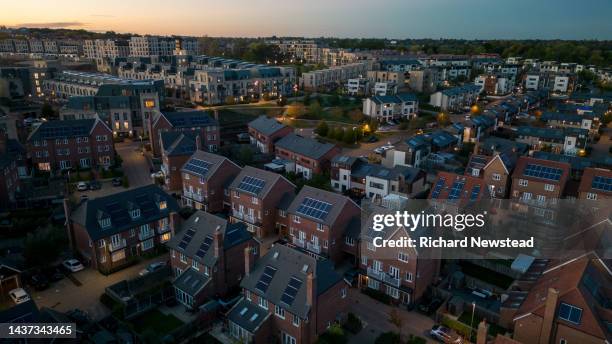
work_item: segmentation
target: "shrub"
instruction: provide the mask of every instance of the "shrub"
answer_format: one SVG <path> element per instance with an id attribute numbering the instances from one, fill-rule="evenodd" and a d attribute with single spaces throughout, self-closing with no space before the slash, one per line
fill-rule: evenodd
<path id="1" fill-rule="evenodd" d="M 128 176 L 123 176 L 122 181 L 122 186 L 125 188 L 129 188 L 129 181 L 127 177 Z"/>
<path id="2" fill-rule="evenodd" d="M 329 129 L 329 128 L 326 122 L 325 121 L 321 121 L 315 130 L 315 132 L 319 135 L 324 137 L 328 135 Z"/>
<path id="3" fill-rule="evenodd" d="M 344 344 L 348 342 L 348 339 L 342 328 L 338 325 L 334 323 L 324 334 L 320 335 L 317 341 L 317 344 Z"/>
<path id="4" fill-rule="evenodd" d="M 401 343 L 400 336 L 398 333 L 390 332 L 385 332 L 378 336 L 375 341 L 375 344 L 399 344 Z"/>
<path id="5" fill-rule="evenodd" d="M 362 330 L 363 326 L 361 321 L 355 314 L 351 313 L 348 313 L 348 317 L 346 322 L 343 327 L 348 331 L 354 334 L 356 334 Z"/>

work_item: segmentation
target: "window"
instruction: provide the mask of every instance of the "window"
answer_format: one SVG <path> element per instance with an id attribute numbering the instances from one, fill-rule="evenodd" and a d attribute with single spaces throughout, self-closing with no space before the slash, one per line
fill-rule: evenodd
<path id="1" fill-rule="evenodd" d="M 130 214 L 133 220 L 134 219 L 140 217 L 140 209 L 132 209 L 130 213 Z"/>
<path id="2" fill-rule="evenodd" d="M 472 171 L 472 176 L 478 177 L 480 172 L 480 169 L 473 168 Z"/>
<path id="3" fill-rule="evenodd" d="M 342 288 L 341 291 L 341 298 L 343 298 L 343 299 L 347 297 L 347 290 L 346 288 Z"/>
<path id="4" fill-rule="evenodd" d="M 259 306 L 262 308 L 267 310 L 268 308 L 268 301 L 262 297 L 260 295 L 259 300 Z"/>
<path id="5" fill-rule="evenodd" d="M 300 223 L 300 217 L 296 215 L 294 215 L 293 218 L 293 222 L 298 223 Z"/>
<path id="6" fill-rule="evenodd" d="M 292 324 L 297 327 L 300 325 L 300 318 L 296 315 L 295 314 L 293 315 Z"/>
<path id="7" fill-rule="evenodd" d="M 367 266 L 368 261 L 368 257 L 366 256 L 362 256 L 361 259 L 361 264 Z"/>
<path id="8" fill-rule="evenodd" d="M 545 189 L 547 191 L 554 191 L 555 188 L 554 185 L 550 184 L 545 184 L 544 190 Z"/>
<path id="9" fill-rule="evenodd" d="M 398 252 L 398 260 L 404 262 L 408 262 L 409 258 L 408 254 L 404 253 L 406 252 Z"/>
<path id="10" fill-rule="evenodd" d="M 258 198 L 256 197 L 252 197 L 252 204 L 258 204 Z"/>
<path id="11" fill-rule="evenodd" d="M 368 241 L 367 244 L 367 249 L 371 251 L 376 251 L 376 247 L 374 246 L 373 242 Z"/>
<path id="12" fill-rule="evenodd" d="M 317 230 L 322 231 L 324 231 L 324 227 L 323 224 L 319 223 L 317 223 Z"/>
<path id="13" fill-rule="evenodd" d="M 559 344 L 567 344 L 567 341 L 565 339 L 561 338 Z"/>
<path id="14" fill-rule="evenodd" d="M 188 262 L 187 261 L 187 258 L 185 254 L 181 253 L 180 256 L 180 261 L 184 263 Z"/>
<path id="15" fill-rule="evenodd" d="M 396 299 L 400 298 L 399 297 L 399 290 L 390 286 L 387 286 L 386 289 L 387 289 L 386 291 L 388 295 Z"/>
<path id="16" fill-rule="evenodd" d="M 251 301 L 251 294 L 249 290 L 245 290 L 245 298 L 250 301 Z"/>
<path id="17" fill-rule="evenodd" d="M 523 179 L 519 179 L 519 186 L 527 186 L 528 184 L 528 180 Z"/>
<path id="18" fill-rule="evenodd" d="M 285 319 L 285 310 L 277 305 L 275 307 L 275 312 L 276 316 L 282 319 Z"/>
<path id="19" fill-rule="evenodd" d="M 379 290 L 380 282 L 376 280 L 373 278 L 368 278 L 368 287 L 372 289 Z"/>
<path id="20" fill-rule="evenodd" d="M 413 282 L 413 274 L 411 272 L 407 272 L 406 275 L 405 279 L 407 280 L 405 281 L 412 282 Z"/>
<path id="21" fill-rule="evenodd" d="M 495 173 L 492 175 L 492 179 L 495 181 L 500 181 L 501 179 L 501 175 L 497 173 Z"/>
<path id="22" fill-rule="evenodd" d="M 199 266 L 198 262 L 194 259 L 192 259 L 192 266 L 194 269 L 199 271 Z"/>
<path id="23" fill-rule="evenodd" d="M 562 319 L 575 324 L 579 324 L 581 319 L 582 311 L 583 310 L 579 308 L 565 303 L 561 303 L 559 307 L 558 315 L 560 319 Z"/>
<path id="24" fill-rule="evenodd" d="M 355 245 L 355 241 L 354 238 L 350 237 L 346 236 L 348 237 L 345 237 L 345 244 L 349 246 L 353 246 Z"/>

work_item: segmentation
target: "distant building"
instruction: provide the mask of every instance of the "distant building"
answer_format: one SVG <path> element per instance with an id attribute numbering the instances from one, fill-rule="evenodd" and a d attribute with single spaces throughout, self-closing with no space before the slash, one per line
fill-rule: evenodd
<path id="1" fill-rule="evenodd" d="M 335 156 L 340 153 L 340 148 L 333 144 L 326 143 L 322 143 L 310 138 L 306 138 L 296 134 L 291 133 L 278 140 L 275 144 L 275 153 L 277 158 L 287 161 L 284 168 L 289 172 L 294 172 L 308 179 L 312 178 L 314 174 L 322 174 L 329 169 L 331 160 Z"/>
<path id="2" fill-rule="evenodd" d="M 475 103 L 476 100 L 480 93 L 480 87 L 473 84 L 462 86 L 460 86 L 436 92 L 430 96 L 430 105 L 438 107 L 443 111 L 455 111 L 462 110 L 466 107 L 470 106 Z"/>
<path id="3" fill-rule="evenodd" d="M 360 77 L 366 77 L 369 67 L 367 63 L 361 62 L 333 67 L 327 69 L 317 70 L 309 72 L 303 73 L 300 79 L 300 83 L 305 90 L 314 91 L 323 88 L 331 88 L 345 85 L 348 80 Z"/>
<path id="4" fill-rule="evenodd" d="M 248 127 L 249 137 L 251 144 L 255 145 L 261 153 L 270 154 L 274 152 L 274 143 L 293 132 L 293 128 L 285 125 L 275 119 L 264 116 L 259 116 L 258 118 L 248 123 Z"/>
<path id="5" fill-rule="evenodd" d="M 155 117 L 151 119 L 149 135 L 152 151 L 155 156 L 161 156 L 161 150 L 160 142 L 161 138 L 161 133 L 170 131 L 177 132 L 189 132 L 200 136 L 202 148 L 211 152 L 216 151 L 220 145 L 220 130 L 218 121 L 210 117 L 209 113 L 204 111 L 186 111 L 182 112 L 160 112 L 156 113 Z"/>
<path id="6" fill-rule="evenodd" d="M 387 122 L 391 120 L 397 120 L 403 118 L 409 119 L 417 116 L 419 108 L 418 107 L 418 100 L 414 94 L 408 93 L 400 93 L 396 95 L 380 96 L 373 96 L 364 100 L 363 103 L 363 114 L 373 119 L 376 119 L 381 122 Z"/>
<path id="7" fill-rule="evenodd" d="M 550 149 L 553 153 L 562 153 L 570 155 L 576 155 L 580 149 L 585 149 L 587 143 L 589 130 L 577 128 L 545 128 L 522 126 L 517 129 L 517 141 L 529 144 L 531 149 L 536 150 L 541 150 L 546 147 Z"/>

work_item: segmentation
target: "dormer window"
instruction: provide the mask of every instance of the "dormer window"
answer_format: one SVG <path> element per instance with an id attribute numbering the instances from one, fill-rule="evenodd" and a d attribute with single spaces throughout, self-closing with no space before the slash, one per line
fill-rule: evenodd
<path id="1" fill-rule="evenodd" d="M 99 221 L 100 227 L 104 229 L 110 227 L 111 223 L 111 219 L 108 217 L 104 217 L 106 218 L 100 218 Z"/>
<path id="2" fill-rule="evenodd" d="M 140 214 L 140 209 L 137 208 L 135 209 L 130 210 L 130 215 L 132 219 L 136 219 L 136 218 L 140 217 L 141 213 Z"/>
<path id="3" fill-rule="evenodd" d="M 158 206 L 159 206 L 159 210 L 163 210 L 167 209 L 167 202 L 165 201 L 159 201 Z"/>

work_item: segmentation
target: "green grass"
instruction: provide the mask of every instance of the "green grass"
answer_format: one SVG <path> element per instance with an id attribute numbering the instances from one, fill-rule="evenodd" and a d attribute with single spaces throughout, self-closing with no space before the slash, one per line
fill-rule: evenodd
<path id="1" fill-rule="evenodd" d="M 167 315 L 162 313 L 158 310 L 152 310 L 137 318 L 132 321 L 135 329 L 138 333 L 142 333 L 147 330 L 152 330 L 161 336 L 165 335 L 169 333 L 183 325 L 183 322 L 173 315 Z"/>
<path id="2" fill-rule="evenodd" d="M 462 269 L 462 272 L 468 275 L 490 284 L 491 284 L 505 290 L 512 284 L 513 278 L 510 277 L 471 263 L 469 262 L 461 262 L 460 265 Z"/>

